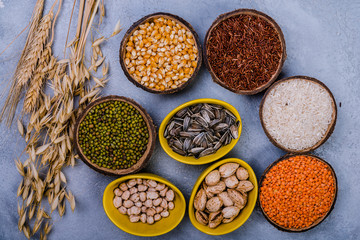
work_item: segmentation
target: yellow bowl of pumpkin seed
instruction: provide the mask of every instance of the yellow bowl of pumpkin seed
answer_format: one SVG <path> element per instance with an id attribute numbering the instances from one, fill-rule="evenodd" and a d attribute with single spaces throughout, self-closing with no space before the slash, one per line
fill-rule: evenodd
<path id="1" fill-rule="evenodd" d="M 194 186 L 190 197 L 188 211 L 189 217 L 191 222 L 196 229 L 209 235 L 223 235 L 231 232 L 237 229 L 245 223 L 252 213 L 255 207 L 257 199 L 258 193 L 258 186 L 257 179 L 255 173 L 250 165 L 244 161 L 240 159 L 236 158 L 227 158 L 219 161 L 213 164 L 203 171 L 198 178 Z M 248 179 L 253 185 L 253 189 L 248 193 L 248 197 L 246 205 L 240 212 L 238 216 L 231 222 L 227 223 L 223 223 L 215 228 L 209 228 L 209 226 L 203 225 L 196 220 L 195 213 L 194 203 L 195 197 L 203 182 L 208 174 L 214 170 L 227 163 L 236 163 L 247 170 L 248 174 Z"/>
<path id="2" fill-rule="evenodd" d="M 169 232 L 175 228 L 182 220 L 185 214 L 186 208 L 186 202 L 184 197 L 180 190 L 176 186 L 166 179 L 151 173 L 139 173 L 125 176 L 117 179 L 108 184 L 103 194 L 103 207 L 105 212 L 108 217 L 117 227 L 126 232 L 130 234 L 138 236 L 149 237 L 158 236 Z M 170 210 L 169 216 L 160 220 L 151 225 L 144 223 L 140 222 L 130 222 L 129 216 L 121 214 L 118 210 L 113 203 L 114 195 L 114 191 L 119 185 L 121 183 L 131 179 L 139 179 L 143 179 L 153 180 L 159 183 L 163 183 L 164 184 L 174 191 L 175 195 L 174 200 L 174 209 Z"/>
<path id="3" fill-rule="evenodd" d="M 231 151 L 238 141 L 240 137 L 242 129 L 242 123 L 241 118 L 237 110 L 230 104 L 226 102 L 220 100 L 208 98 L 204 98 L 202 99 L 198 99 L 187 102 L 179 106 L 174 109 L 165 117 L 160 126 L 159 131 L 159 140 L 162 147 L 167 154 L 174 159 L 185 164 L 198 165 L 206 164 L 217 160 L 224 156 Z M 171 148 L 170 144 L 173 144 L 164 135 L 168 136 L 169 132 L 169 123 L 175 119 L 176 114 L 185 109 L 189 109 L 193 106 L 197 106 L 195 105 L 200 104 L 214 106 L 219 106 L 228 111 L 230 115 L 234 118 L 237 125 L 231 130 L 234 130 L 228 133 L 232 133 L 234 136 L 231 140 L 228 144 L 221 144 L 221 147 L 216 150 L 212 153 L 208 155 L 202 156 L 198 154 L 197 156 L 184 154 L 180 151 L 176 152 L 175 153 L 173 145 Z M 217 145 L 213 141 L 213 149 Z M 215 119 L 209 119 L 212 121 Z M 216 141 L 220 143 L 220 140 Z M 197 148 L 193 147 L 192 149 Z M 209 148 L 205 148 L 205 150 Z"/>

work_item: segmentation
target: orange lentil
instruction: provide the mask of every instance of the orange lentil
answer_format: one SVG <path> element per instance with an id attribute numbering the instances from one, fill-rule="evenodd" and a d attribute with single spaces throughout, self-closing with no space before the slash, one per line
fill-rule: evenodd
<path id="1" fill-rule="evenodd" d="M 335 195 L 335 180 L 328 165 L 314 157 L 299 155 L 280 161 L 267 172 L 262 183 L 260 190 L 260 204 L 266 214 L 272 221 L 285 228 L 305 228 L 310 226 L 317 220 L 325 215 L 331 208 Z"/>

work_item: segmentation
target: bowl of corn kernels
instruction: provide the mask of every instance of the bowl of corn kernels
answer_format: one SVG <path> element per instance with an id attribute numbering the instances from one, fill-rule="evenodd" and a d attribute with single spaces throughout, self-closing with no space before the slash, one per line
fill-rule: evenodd
<path id="1" fill-rule="evenodd" d="M 183 19 L 175 15 L 160 12 L 143 17 L 132 25 L 125 34 L 120 46 L 120 64 L 127 78 L 135 85 L 151 93 L 164 94 L 168 94 L 180 91 L 190 84 L 194 79 L 199 71 L 202 61 L 202 52 L 200 42 L 197 34 L 191 25 Z"/>

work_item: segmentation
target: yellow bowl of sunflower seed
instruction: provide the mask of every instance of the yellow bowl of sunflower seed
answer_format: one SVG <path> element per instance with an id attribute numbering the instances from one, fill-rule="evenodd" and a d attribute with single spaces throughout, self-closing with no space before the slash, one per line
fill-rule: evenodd
<path id="1" fill-rule="evenodd" d="M 239 139 L 242 129 L 242 124 L 240 116 L 237 110 L 231 104 L 215 99 L 206 98 L 202 99 L 198 99 L 187 102 L 179 106 L 173 110 L 165 117 L 160 126 L 159 131 L 159 138 L 161 146 L 168 155 L 174 159 L 180 162 L 193 165 L 199 165 L 209 163 L 221 158 L 229 152 L 235 146 Z"/>

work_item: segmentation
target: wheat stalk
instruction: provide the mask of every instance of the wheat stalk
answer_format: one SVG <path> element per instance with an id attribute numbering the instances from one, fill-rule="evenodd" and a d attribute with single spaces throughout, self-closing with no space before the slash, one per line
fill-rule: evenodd
<path id="1" fill-rule="evenodd" d="M 35 31 L 37 28 L 41 19 L 44 6 L 44 0 L 37 0 L 34 8 L 29 30 L 25 45 L 15 71 L 14 76 L 12 79 L 8 97 L 6 98 L 5 103 L 1 111 L 0 118 L 0 123 L 6 115 L 8 125 L 10 125 L 14 116 L 15 111 L 20 98 L 20 96 L 22 89 L 17 87 L 17 76 L 21 73 L 21 69 L 30 50 L 31 44 L 30 44 L 35 36 Z"/>

